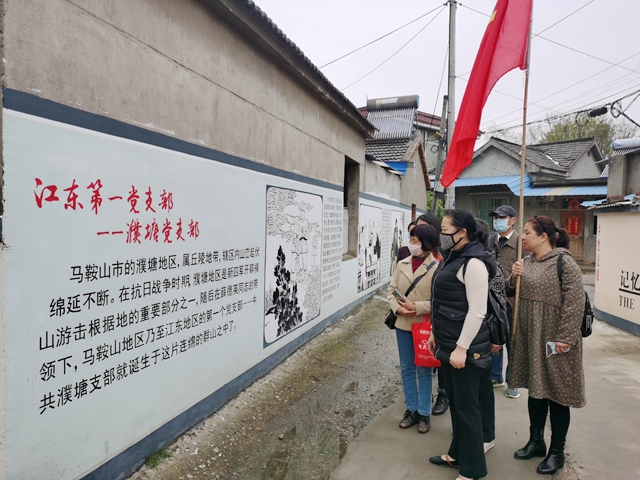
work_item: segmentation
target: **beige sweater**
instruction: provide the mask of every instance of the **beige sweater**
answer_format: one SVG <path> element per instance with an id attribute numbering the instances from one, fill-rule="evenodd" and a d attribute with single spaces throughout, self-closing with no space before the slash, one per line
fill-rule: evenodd
<path id="1" fill-rule="evenodd" d="M 424 314 L 429 314 L 431 310 L 431 284 L 433 275 L 437 267 L 437 263 L 429 270 L 428 274 L 423 277 L 409 294 L 408 298 L 416 304 L 416 316 L 407 316 L 397 315 L 396 328 L 406 331 L 411 331 L 411 324 L 424 322 Z M 415 272 L 413 272 L 412 263 L 412 256 L 407 257 L 398 263 L 395 273 L 388 287 L 387 297 L 391 308 L 395 313 L 399 306 L 397 299 L 390 293 L 396 288 L 404 295 L 414 280 L 414 279 L 427 272 L 427 267 L 435 260 L 432 254 L 429 254 Z"/>

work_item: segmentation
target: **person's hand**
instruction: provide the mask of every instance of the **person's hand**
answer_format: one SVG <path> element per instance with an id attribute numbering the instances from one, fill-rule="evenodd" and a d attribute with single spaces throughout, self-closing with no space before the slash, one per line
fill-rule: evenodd
<path id="1" fill-rule="evenodd" d="M 464 368 L 466 362 L 467 356 L 467 350 L 459 346 L 457 346 L 455 350 L 451 353 L 449 363 L 453 368 L 460 369 Z"/>
<path id="2" fill-rule="evenodd" d="M 556 351 L 560 354 L 564 353 L 569 349 L 570 345 L 566 343 L 557 342 L 555 343 L 556 349 Z"/>
<path id="3" fill-rule="evenodd" d="M 416 311 L 414 310 L 410 310 L 400 305 L 396 311 L 397 316 L 398 315 L 407 316 L 414 316 L 416 315 Z"/>
<path id="4" fill-rule="evenodd" d="M 416 308 L 415 303 L 410 300 L 406 298 L 403 300 L 398 299 L 398 304 L 402 307 L 410 311 L 416 312 Z"/>
<path id="5" fill-rule="evenodd" d="M 523 259 L 521 259 L 512 265 L 511 276 L 514 278 L 521 276 L 523 273 Z"/>
<path id="6" fill-rule="evenodd" d="M 501 350 L 503 346 L 502 345 L 498 345 L 492 344 L 491 347 L 491 353 L 497 353 Z"/>
<path id="7" fill-rule="evenodd" d="M 435 356 L 435 339 L 433 333 L 432 333 L 428 340 L 427 347 L 430 353 Z"/>

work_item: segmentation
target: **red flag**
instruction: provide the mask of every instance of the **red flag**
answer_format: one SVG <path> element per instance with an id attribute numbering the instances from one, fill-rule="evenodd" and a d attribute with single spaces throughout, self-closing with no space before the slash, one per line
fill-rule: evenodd
<path id="1" fill-rule="evenodd" d="M 482 111 L 490 92 L 498 80 L 509 71 L 518 67 L 523 70 L 527 68 L 527 46 L 531 21 L 532 0 L 498 0 L 478 52 L 462 102 L 442 176 L 441 183 L 446 189 L 472 161 L 474 146 L 478 134 Z"/>

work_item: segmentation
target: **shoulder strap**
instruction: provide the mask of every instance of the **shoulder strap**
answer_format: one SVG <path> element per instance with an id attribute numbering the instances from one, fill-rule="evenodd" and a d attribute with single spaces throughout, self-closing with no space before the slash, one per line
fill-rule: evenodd
<path id="1" fill-rule="evenodd" d="M 557 274 L 559 281 L 561 287 L 562 285 L 563 263 L 563 257 L 567 254 L 560 254 L 557 259 Z"/>
<path id="2" fill-rule="evenodd" d="M 405 293 L 405 297 L 408 297 L 409 294 L 415 287 L 422 278 L 427 275 L 427 274 L 430 270 L 430 269 L 438 262 L 434 260 L 427 268 L 427 272 L 426 272 L 422 275 L 421 275 L 414 280 L 408 289 Z"/>

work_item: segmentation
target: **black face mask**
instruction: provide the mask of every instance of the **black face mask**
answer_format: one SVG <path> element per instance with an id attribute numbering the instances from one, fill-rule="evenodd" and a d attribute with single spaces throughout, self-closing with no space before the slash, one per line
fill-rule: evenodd
<path id="1" fill-rule="evenodd" d="M 447 234 L 441 233 L 440 236 L 440 242 L 442 251 L 446 251 L 450 250 L 459 243 L 462 239 L 462 238 L 457 241 L 454 242 L 453 237 L 456 234 L 460 232 L 460 229 L 452 234 Z"/>

